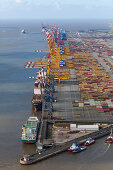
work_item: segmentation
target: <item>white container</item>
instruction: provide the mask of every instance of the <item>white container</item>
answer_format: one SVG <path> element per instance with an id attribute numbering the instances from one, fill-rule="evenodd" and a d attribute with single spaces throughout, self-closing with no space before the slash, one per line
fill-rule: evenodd
<path id="1" fill-rule="evenodd" d="M 76 131 L 81 130 L 79 131 L 84 130 L 95 130 L 93 131 L 99 130 L 99 126 L 97 125 L 82 125 L 70 124 L 70 130 L 72 131 Z"/>
<path id="2" fill-rule="evenodd" d="M 101 102 L 99 101 L 95 101 L 95 105 L 98 106 L 102 105 L 101 104 Z"/>
<path id="3" fill-rule="evenodd" d="M 89 102 L 91 106 L 95 106 L 95 102 L 94 99 L 89 99 Z"/>
<path id="4" fill-rule="evenodd" d="M 77 128 L 77 130 L 99 130 L 99 126 L 97 125 L 78 125 Z"/>
<path id="5" fill-rule="evenodd" d="M 84 107 L 84 103 L 79 103 L 79 107 Z"/>
<path id="6" fill-rule="evenodd" d="M 76 124 L 70 124 L 70 131 L 75 131 L 76 129 Z"/>
<path id="7" fill-rule="evenodd" d="M 41 96 L 41 92 L 40 88 L 34 88 L 34 94 L 40 94 Z"/>

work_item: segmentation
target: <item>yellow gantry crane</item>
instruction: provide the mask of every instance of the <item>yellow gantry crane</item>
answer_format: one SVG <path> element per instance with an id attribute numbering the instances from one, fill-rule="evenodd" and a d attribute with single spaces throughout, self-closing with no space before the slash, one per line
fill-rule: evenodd
<path id="1" fill-rule="evenodd" d="M 50 74 L 54 74 L 54 78 L 59 80 L 59 84 L 61 79 L 69 79 L 70 77 L 70 73 L 69 69 L 72 68 L 73 68 L 73 63 L 67 60 L 67 55 L 69 55 L 70 54 L 69 49 L 68 47 L 64 47 L 64 52 L 62 55 L 60 52 L 61 48 L 60 50 L 60 45 L 59 45 L 56 43 L 55 43 L 53 35 L 53 33 L 51 37 L 51 33 L 49 32 L 47 36 L 49 49 L 48 51 L 42 50 L 36 50 L 36 52 L 49 52 L 48 56 L 50 57 L 46 58 L 45 57 L 45 61 L 40 61 L 28 62 L 26 66 L 25 64 L 25 68 L 46 68 L 49 75 Z"/>
<path id="2" fill-rule="evenodd" d="M 113 23 L 110 24 L 111 29 L 110 34 L 112 34 L 113 36 Z"/>

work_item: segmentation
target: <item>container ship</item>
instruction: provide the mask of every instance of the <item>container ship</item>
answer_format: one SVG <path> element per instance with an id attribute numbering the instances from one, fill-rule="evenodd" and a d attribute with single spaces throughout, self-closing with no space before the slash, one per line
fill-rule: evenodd
<path id="1" fill-rule="evenodd" d="M 41 70 L 40 69 L 38 73 L 37 71 L 37 77 L 35 77 L 35 85 L 34 92 L 33 96 L 32 101 L 33 110 L 37 112 L 37 111 L 41 111 L 42 109 L 42 103 L 43 97 L 42 97 L 44 93 L 45 84 L 47 75 L 47 72 L 43 70 L 43 67 Z"/>
<path id="2" fill-rule="evenodd" d="M 41 111 L 42 110 L 42 95 L 43 95 L 42 92 L 39 86 L 34 88 L 34 94 L 33 94 L 33 98 L 32 98 L 32 106 L 35 111 Z M 35 81 L 36 82 L 36 81 Z M 36 83 L 35 84 L 36 84 Z"/>
<path id="3" fill-rule="evenodd" d="M 22 131 L 23 129 L 22 134 L 21 141 L 24 143 L 36 143 L 38 133 L 39 129 L 39 121 L 37 117 L 29 117 L 26 123 L 22 126 Z"/>

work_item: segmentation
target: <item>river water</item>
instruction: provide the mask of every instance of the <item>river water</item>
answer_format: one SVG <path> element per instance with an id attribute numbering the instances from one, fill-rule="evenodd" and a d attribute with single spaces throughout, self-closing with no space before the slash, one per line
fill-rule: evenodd
<path id="1" fill-rule="evenodd" d="M 44 170 L 74 170 L 72 169 L 79 170 L 107 170 L 105 169 L 112 170 L 113 168 L 113 145 L 108 145 L 104 143 L 104 138 L 100 139 L 96 141 L 95 145 L 91 146 L 85 151 L 82 153 L 76 154 L 68 153 L 66 152 L 53 157 L 33 165 L 27 166 L 22 166 L 19 164 L 19 160 L 23 152 L 28 153 L 35 153 L 35 145 L 26 145 L 21 143 L 21 127 L 32 113 L 31 99 L 32 99 L 34 84 L 34 80 L 26 78 L 29 76 L 36 76 L 37 69 L 25 69 L 24 66 L 26 62 L 30 61 L 34 61 L 41 58 L 46 54 L 42 53 L 35 53 L 34 51 L 37 49 L 48 49 L 47 41 L 42 40 L 45 38 L 41 31 L 41 21 L 32 20 L 21 21 L 1 20 L 0 25 L 0 170 L 37 170 L 35 169 Z M 63 27 L 67 30 L 72 31 L 81 29 L 84 30 L 91 28 L 109 28 L 107 24 L 111 21 L 94 21 L 96 22 L 88 21 L 71 20 L 69 21 L 57 21 L 50 20 L 48 21 L 44 21 L 44 23 L 58 24 L 61 27 Z M 22 29 L 26 29 L 26 34 L 21 34 Z"/>

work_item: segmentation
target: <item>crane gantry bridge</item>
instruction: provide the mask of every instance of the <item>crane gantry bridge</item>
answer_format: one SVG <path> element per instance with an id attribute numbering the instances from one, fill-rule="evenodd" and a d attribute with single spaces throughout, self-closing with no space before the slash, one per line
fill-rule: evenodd
<path id="1" fill-rule="evenodd" d="M 52 27 L 51 26 L 45 30 L 46 34 L 46 38 L 48 42 L 49 49 L 48 51 L 42 50 L 37 50 L 34 52 L 48 52 L 48 54 L 44 61 L 35 61 L 29 62 L 23 67 L 26 68 L 46 68 L 47 70 L 48 75 L 54 75 L 54 79 L 58 80 L 59 84 L 61 79 L 69 79 L 70 77 L 70 68 L 73 68 L 73 66 L 72 62 L 68 61 L 67 56 L 68 55 L 70 55 L 70 52 L 68 47 L 65 47 L 64 42 L 65 38 L 63 38 L 64 33 L 62 36 L 61 32 L 56 26 Z"/>

